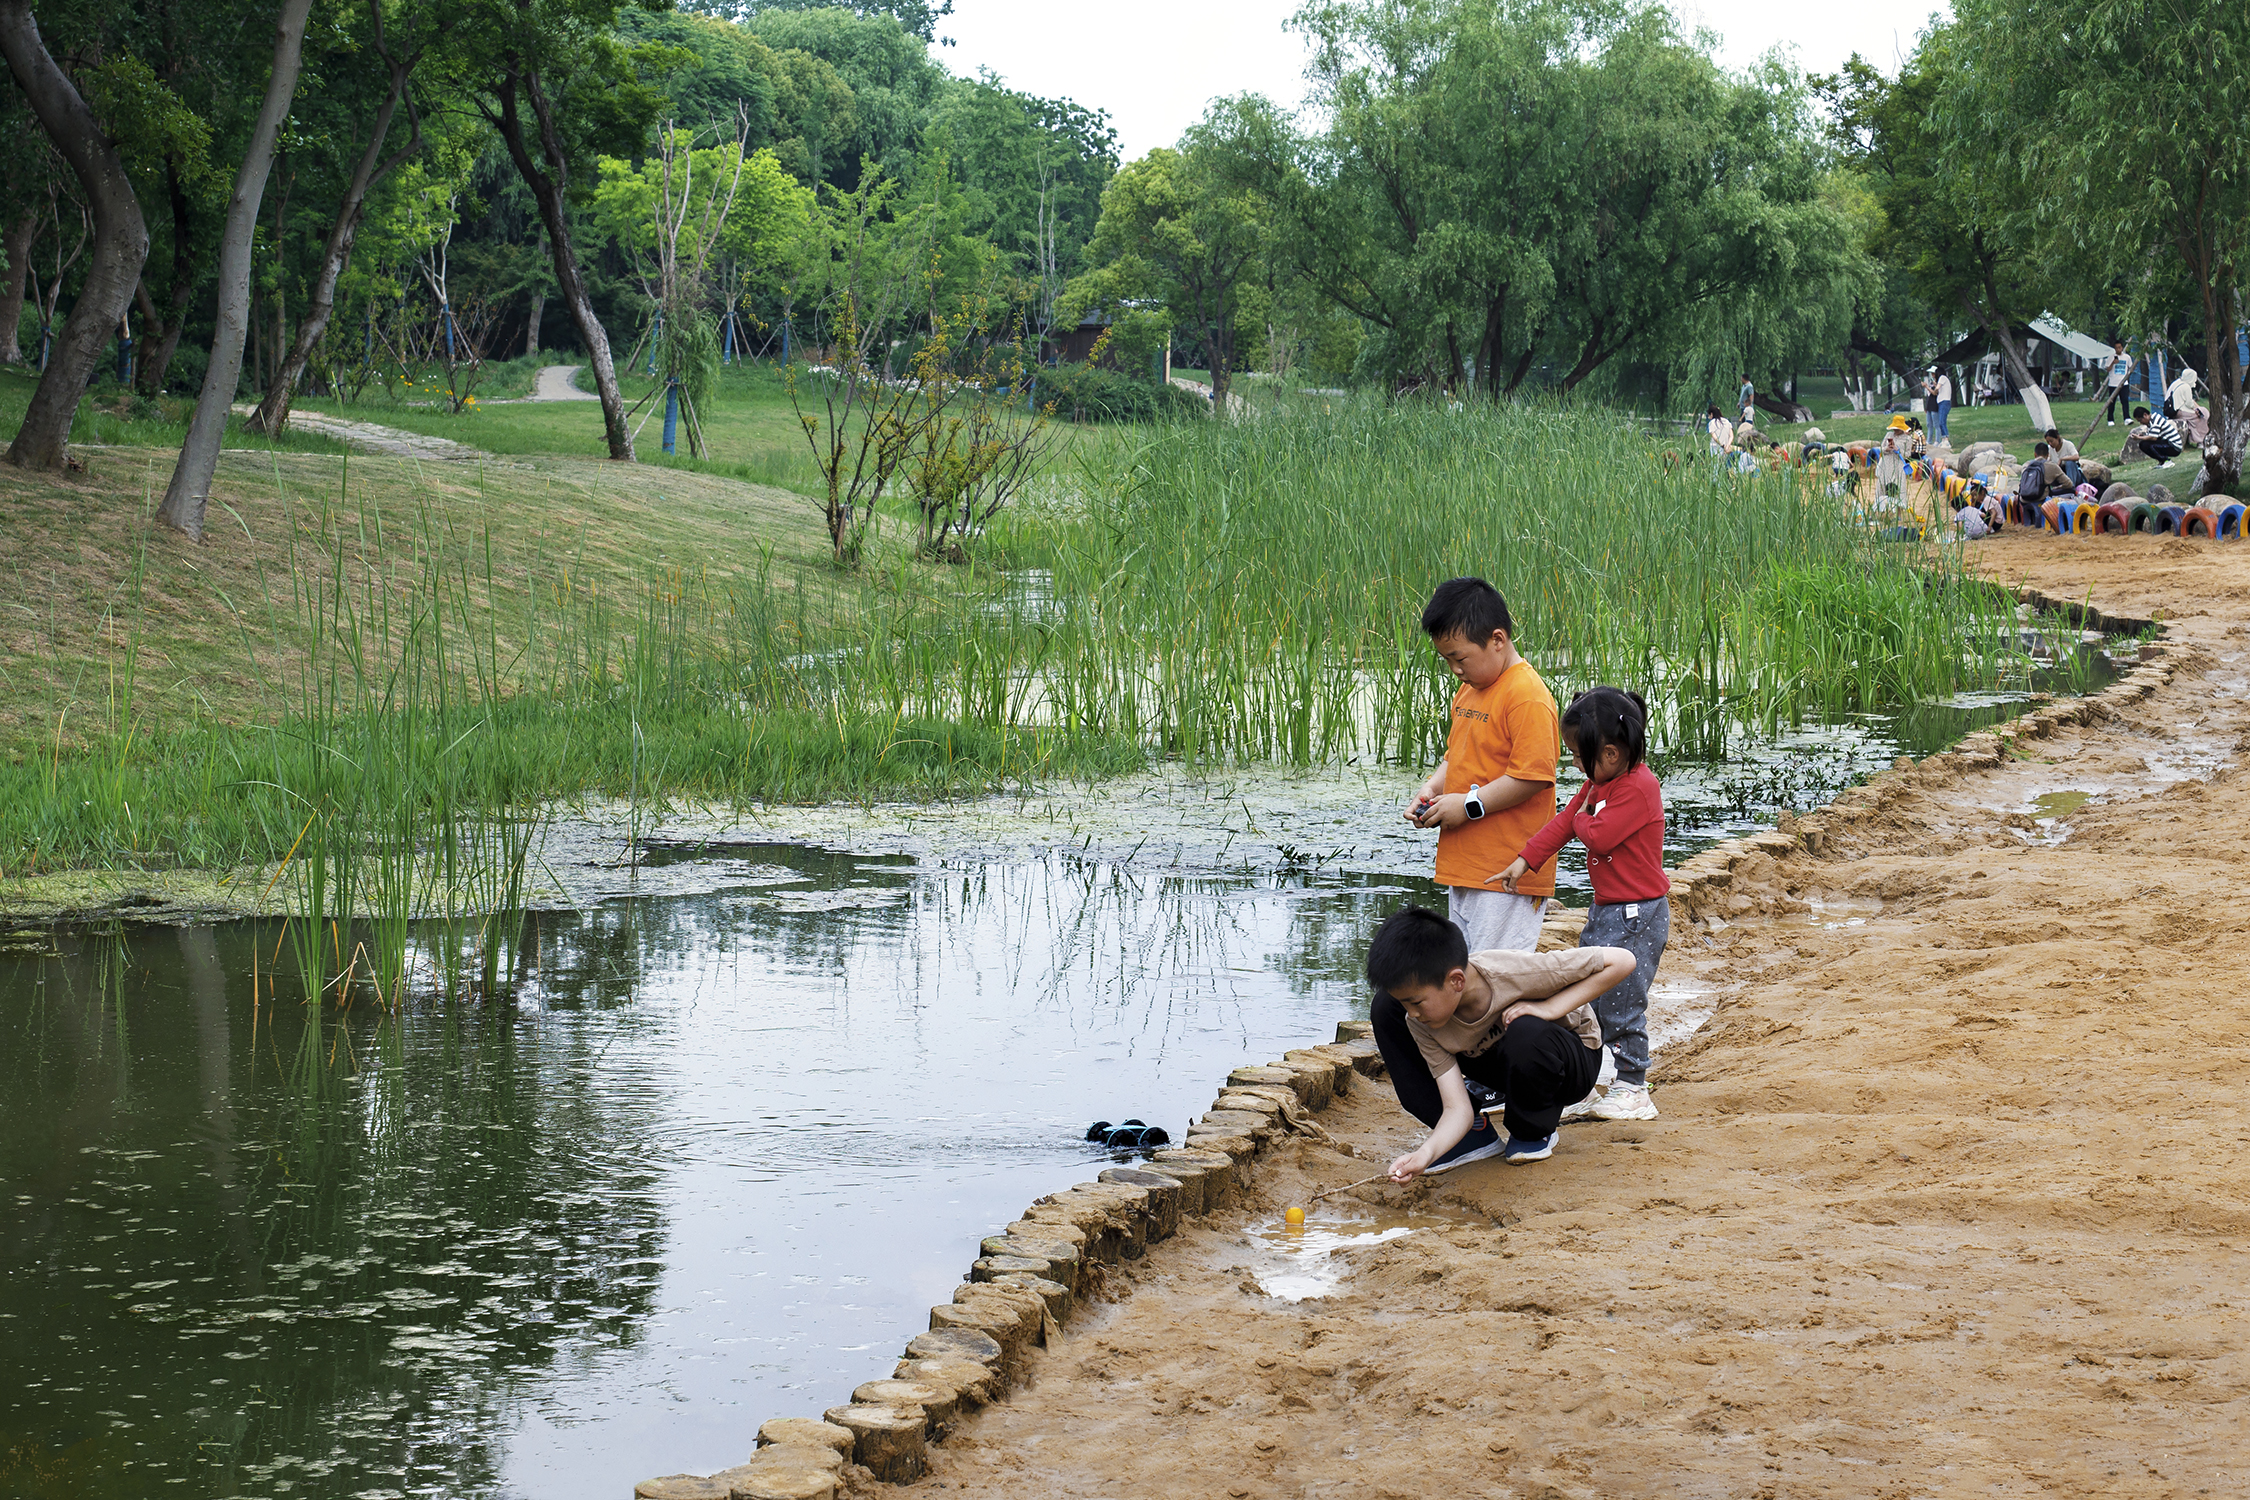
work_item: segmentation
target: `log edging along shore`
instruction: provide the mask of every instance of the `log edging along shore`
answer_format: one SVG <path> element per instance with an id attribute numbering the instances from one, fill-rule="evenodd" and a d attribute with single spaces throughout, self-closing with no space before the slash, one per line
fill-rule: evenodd
<path id="1" fill-rule="evenodd" d="M 819 1418 L 776 1418 L 761 1425 L 747 1463 L 710 1475 L 673 1475 L 637 1484 L 635 1500 L 833 1500 L 859 1478 L 905 1485 L 924 1472 L 928 1444 L 942 1440 L 968 1412 L 1004 1398 L 1028 1373 L 1031 1349 L 1050 1345 L 1085 1300 L 1104 1291 L 1108 1267 L 1139 1259 L 1189 1221 L 1243 1204 L 1261 1151 L 1287 1139 L 1328 1139 L 1313 1117 L 1358 1080 L 1383 1077 L 1384 1067 L 1364 1021 L 1344 1021 L 1333 1042 L 1289 1051 L 1279 1060 L 1235 1068 L 1183 1144 L 1037 1200 L 1017 1220 L 984 1239 L 952 1302 L 932 1308 L 928 1330 L 909 1339 L 889 1378 L 869 1380 Z M 1792 898 L 1775 894 L 1766 877 L 1781 857 L 1826 853 L 1832 838 L 1881 815 L 1891 802 L 1916 787 L 1999 765 L 2018 743 L 2046 738 L 2064 725 L 2106 723 L 2172 679 L 2167 647 L 2144 643 L 2139 660 L 2095 694 L 2048 703 L 1917 762 L 1905 758 L 1822 807 L 1784 819 L 1777 829 L 1730 840 L 1685 860 L 1672 874 L 1675 945 Z M 2133 631 L 2150 625 L 2024 591 L 2018 597 L 2088 628 Z M 1582 913 L 1555 912 L 1542 927 L 1542 949 L 1572 944 Z"/>

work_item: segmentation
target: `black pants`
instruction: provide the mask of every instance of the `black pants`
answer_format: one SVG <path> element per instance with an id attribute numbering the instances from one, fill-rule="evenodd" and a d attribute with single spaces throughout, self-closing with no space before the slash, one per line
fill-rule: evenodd
<path id="1" fill-rule="evenodd" d="M 2107 399 L 2104 405 L 2103 417 L 2112 419 L 2121 405 L 2126 408 L 2126 413 L 2129 417 L 2131 403 L 2128 396 L 2126 387 L 2122 386 L 2107 387 Z"/>
<path id="2" fill-rule="evenodd" d="M 1505 1099 L 1504 1122 L 1511 1137 L 1542 1138 L 1555 1133 L 1562 1110 L 1591 1093 L 1599 1076 L 1601 1051 L 1585 1046 L 1574 1029 L 1565 1024 L 1526 1016 L 1506 1026 L 1499 1043 L 1479 1055 L 1457 1058 L 1463 1074 L 1500 1092 Z M 1403 1006 L 1389 995 L 1376 995 L 1370 1008 L 1375 1037 L 1403 1109 L 1431 1129 L 1442 1117 L 1443 1107 L 1436 1081 L 1411 1034 Z"/>
<path id="3" fill-rule="evenodd" d="M 2180 445 L 2160 440 L 2144 439 L 2140 445 L 2142 452 L 2149 457 L 2159 462 L 2168 462 L 2178 458 L 2183 451 Z"/>

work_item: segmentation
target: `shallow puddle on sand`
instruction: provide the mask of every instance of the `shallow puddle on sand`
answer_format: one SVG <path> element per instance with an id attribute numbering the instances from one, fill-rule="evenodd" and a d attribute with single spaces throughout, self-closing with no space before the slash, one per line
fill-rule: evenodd
<path id="1" fill-rule="evenodd" d="M 1279 1216 L 1260 1219 L 1247 1226 L 1243 1242 L 1251 1252 L 1249 1272 L 1261 1290 L 1275 1300 L 1292 1303 L 1329 1296 L 1341 1286 L 1350 1268 L 1347 1261 L 1337 1259 L 1335 1252 L 1385 1243 L 1420 1231 L 1480 1222 L 1463 1212 L 1412 1211 L 1362 1204 L 1314 1204 L 1304 1225 L 1289 1225 Z"/>
<path id="2" fill-rule="evenodd" d="M 2039 794 L 2031 799 L 2031 814 L 2037 820 L 2043 821 L 2063 817 L 2076 811 L 2094 798 L 2096 792 L 2080 789 L 2065 789 Z"/>

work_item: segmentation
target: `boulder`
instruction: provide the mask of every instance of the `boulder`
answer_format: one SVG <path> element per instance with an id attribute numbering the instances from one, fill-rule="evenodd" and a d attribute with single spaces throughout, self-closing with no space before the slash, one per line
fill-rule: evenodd
<path id="1" fill-rule="evenodd" d="M 2112 482 L 2105 487 L 2100 496 L 2100 504 L 2128 502 L 2138 498 L 2130 485 L 2120 482 Z"/>
<path id="2" fill-rule="evenodd" d="M 2149 502 L 2160 507 L 2177 503 L 2168 487 L 2160 483 L 2150 484 L 2147 496 Z"/>
<path id="3" fill-rule="evenodd" d="M 2087 482 L 2092 484 L 2098 489 L 2107 487 L 2112 481 L 2113 475 L 2110 466 L 2098 460 L 2082 456 L 2079 461 L 2081 471 Z"/>

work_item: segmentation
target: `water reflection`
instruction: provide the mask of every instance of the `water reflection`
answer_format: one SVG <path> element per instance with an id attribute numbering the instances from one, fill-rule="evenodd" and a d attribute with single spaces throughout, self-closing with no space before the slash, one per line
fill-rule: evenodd
<path id="1" fill-rule="evenodd" d="M 1092 1168 L 1084 1121 L 1133 1114 L 1180 1128 L 1230 1065 L 1326 1034 L 1357 1003 L 1358 935 L 1418 883 L 1368 878 L 1185 878 L 1060 858 L 973 868 L 766 846 L 732 850 L 742 884 L 701 898 L 619 902 L 540 921 L 516 1004 L 310 1017 L 270 976 L 279 933 L 271 924 L 60 938 L 60 957 L 0 964 L 0 1172 L 8 1203 L 0 1312 L 0 1494 L 617 1497 L 647 1474 L 739 1462 L 764 1415 L 820 1409 L 887 1365 L 972 1258 L 975 1238 Z"/>

